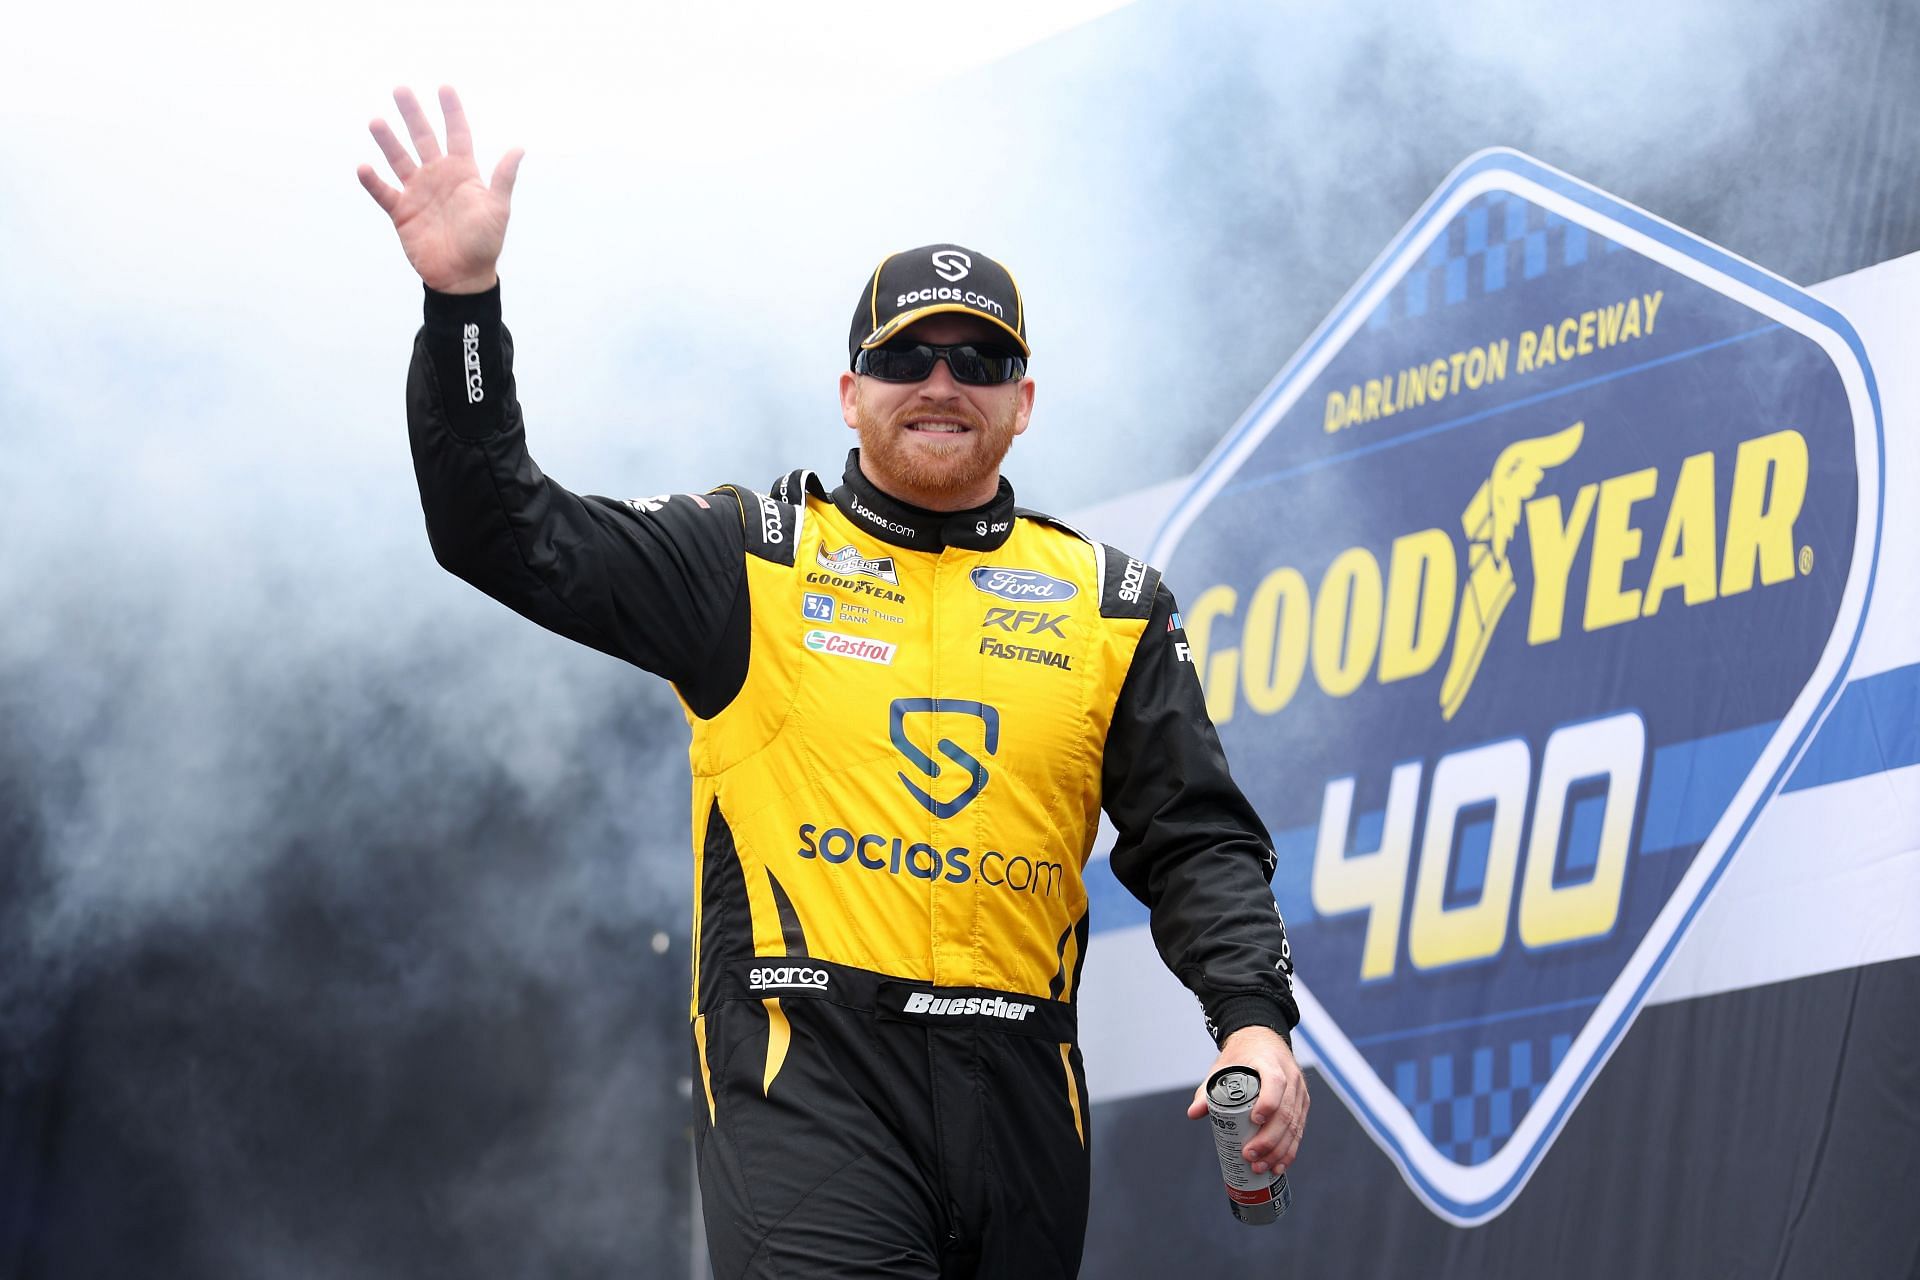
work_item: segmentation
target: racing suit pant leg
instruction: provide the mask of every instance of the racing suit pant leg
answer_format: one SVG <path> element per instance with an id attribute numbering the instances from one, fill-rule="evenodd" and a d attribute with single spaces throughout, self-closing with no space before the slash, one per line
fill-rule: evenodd
<path id="1" fill-rule="evenodd" d="M 703 1077 L 696 1047 L 694 1103 L 698 1170 L 709 1254 L 717 1280 L 812 1280 L 818 1278 L 929 1280 L 940 1275 L 941 1245 L 949 1236 L 940 1203 L 924 1171 L 932 1167 L 933 1141 L 925 1095 L 928 1066 L 925 1035 L 919 1028 L 878 1022 L 871 1013 L 815 999 L 735 999 L 722 1002 L 703 1016 L 707 1071 Z M 705 1087 L 712 1090 L 713 1110 L 710 1124 Z"/>
<path id="2" fill-rule="evenodd" d="M 1078 1276 L 1088 1213 L 1090 1172 L 1088 1100 L 1079 1050 L 1071 1045 L 991 1031 L 937 1029 L 930 1032 L 937 1113 L 952 1224 L 944 1278 L 1052 1280 Z"/>

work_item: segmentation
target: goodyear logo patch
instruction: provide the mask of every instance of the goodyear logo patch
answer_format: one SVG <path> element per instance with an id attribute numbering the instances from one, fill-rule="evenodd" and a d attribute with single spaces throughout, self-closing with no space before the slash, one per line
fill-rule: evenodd
<path id="1" fill-rule="evenodd" d="M 1872 585 L 1880 519 L 1880 423 L 1871 369 L 1844 318 L 1781 280 L 1556 171 L 1509 151 L 1475 156 L 1450 177 L 1210 458 L 1162 530 L 1152 554 L 1180 593 L 1191 654 L 1234 768 L 1277 840 L 1276 895 L 1293 937 L 1305 1036 L 1336 1089 L 1434 1212 L 1461 1225 L 1486 1220 L 1512 1202 L 1631 1023 L 1694 916 L 1843 683 Z"/>

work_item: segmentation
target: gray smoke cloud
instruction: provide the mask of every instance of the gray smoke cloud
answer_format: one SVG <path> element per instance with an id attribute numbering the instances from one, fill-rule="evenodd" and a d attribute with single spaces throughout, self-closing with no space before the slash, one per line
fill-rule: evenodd
<path id="1" fill-rule="evenodd" d="M 0 1078 L 0 1174 L 21 1193 L 0 1214 L 0 1270 L 23 1275 L 341 1276 L 678 1274 L 688 1225 L 685 1007 L 688 818 L 681 713 L 661 683 L 539 632 L 438 571 L 426 549 L 403 436 L 400 389 L 418 298 L 385 225 L 347 175 L 366 156 L 359 118 L 327 99 L 288 128 L 317 157 L 263 183 L 241 164 L 200 181 L 174 168 L 165 129 L 136 120 L 98 145 L 141 179 L 114 209 L 69 195 L 72 139 L 14 109 L 0 157 L 0 419 L 16 465 L 0 525 Z M 1026 503 L 1067 512 L 1191 469 L 1452 165 L 1482 145 L 1514 144 L 1805 282 L 1919 248 L 1920 18 L 1897 0 L 1617 5 L 1579 14 L 1523 5 L 1173 3 L 1154 0 L 955 76 L 924 46 L 870 69 L 873 102 L 838 116 L 787 120 L 772 100 L 756 135 L 701 134 L 699 102 L 650 128 L 686 167 L 666 166 L 643 128 L 611 167 L 584 147 L 532 146 L 503 269 L 531 435 L 543 467 L 576 489 L 626 496 L 770 477 L 803 462 L 835 474 L 848 439 L 832 400 L 854 288 L 881 251 L 951 237 L 1009 260 L 1032 304 L 1040 409 L 1009 467 Z M 483 148 L 522 139 L 470 92 Z M 258 149 L 274 129 L 241 121 L 240 149 Z"/>
<path id="2" fill-rule="evenodd" d="M 1920 15 L 1900 0 L 1671 4 L 1650 0 L 1552 12 L 1514 0 L 1458 5 L 1221 2 L 1139 5 L 1105 19 L 1080 44 L 1062 40 L 1006 59 L 979 94 L 944 106 L 937 122 L 1017 139 L 1024 155 L 1005 223 L 1031 297 L 1042 407 L 1015 457 L 1035 505 L 1069 509 L 1193 468 L 1449 171 L 1476 149 L 1515 146 L 1805 284 L 1920 248 L 1920 102 L 1908 79 L 1920 58 Z"/>

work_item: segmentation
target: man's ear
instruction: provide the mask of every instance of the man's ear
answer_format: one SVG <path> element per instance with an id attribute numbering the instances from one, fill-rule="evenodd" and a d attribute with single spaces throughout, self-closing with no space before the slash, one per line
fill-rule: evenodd
<path id="1" fill-rule="evenodd" d="M 850 429 L 857 429 L 856 405 L 858 390 L 858 380 L 856 375 L 851 372 L 841 372 L 839 380 L 839 389 L 844 421 Z"/>
<path id="2" fill-rule="evenodd" d="M 1022 434 L 1028 427 L 1033 409 L 1035 390 L 1035 380 L 1029 376 L 1021 379 L 1017 392 L 1018 398 L 1014 428 L 1014 435 Z"/>

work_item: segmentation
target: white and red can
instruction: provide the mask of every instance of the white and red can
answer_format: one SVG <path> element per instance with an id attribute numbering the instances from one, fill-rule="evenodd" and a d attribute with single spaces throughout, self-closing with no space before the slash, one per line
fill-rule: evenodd
<path id="1" fill-rule="evenodd" d="M 1239 1221 L 1253 1226 L 1273 1223 L 1288 1210 L 1292 1201 L 1285 1173 L 1255 1173 L 1241 1152 L 1258 1130 L 1251 1117 L 1260 1086 L 1259 1074 L 1249 1067 L 1223 1067 L 1208 1079 L 1206 1093 L 1216 1147 L 1232 1213 Z"/>

